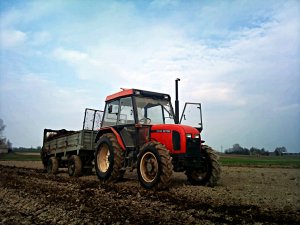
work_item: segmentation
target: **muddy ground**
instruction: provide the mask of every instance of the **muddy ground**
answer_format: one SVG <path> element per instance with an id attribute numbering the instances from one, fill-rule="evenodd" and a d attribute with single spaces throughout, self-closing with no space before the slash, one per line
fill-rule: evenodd
<path id="1" fill-rule="evenodd" d="M 220 184 L 214 188 L 187 185 L 185 175 L 181 173 L 174 174 L 171 188 L 167 191 L 161 191 L 157 192 L 147 191 L 140 187 L 135 173 L 127 173 L 123 181 L 113 184 L 101 184 L 94 175 L 77 178 L 69 178 L 65 170 L 61 170 L 59 174 L 55 176 L 44 173 L 40 162 L 8 162 L 0 161 L 0 224 L 173 224 L 300 224 L 300 169 L 266 168 L 228 167 L 222 167 L 222 178 Z"/>

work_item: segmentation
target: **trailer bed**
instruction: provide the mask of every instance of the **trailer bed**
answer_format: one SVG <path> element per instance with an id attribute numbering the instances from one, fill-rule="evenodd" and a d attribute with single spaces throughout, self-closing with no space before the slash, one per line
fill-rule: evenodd
<path id="1" fill-rule="evenodd" d="M 49 135 L 44 142 L 43 148 L 50 154 L 55 156 L 59 154 L 63 153 L 63 156 L 66 157 L 68 152 L 75 152 L 75 150 L 78 155 L 80 150 L 94 151 L 96 147 L 94 141 L 97 134 L 97 131 L 90 130 L 70 131 L 63 130 L 64 134 L 60 135 L 54 134 L 59 132 L 60 134 L 61 130 L 57 130 L 45 129 L 44 131 L 46 136 Z"/>
<path id="2" fill-rule="evenodd" d="M 74 157 L 79 162 L 79 166 L 83 169 L 92 167 L 94 158 L 94 153 L 96 149 L 96 145 L 95 141 L 99 128 L 100 130 L 103 111 L 92 109 L 86 109 L 85 111 L 83 125 L 82 130 L 74 131 L 62 129 L 60 130 L 44 129 L 43 145 L 41 153 L 41 158 L 45 169 L 54 168 L 52 172 L 56 173 L 58 168 L 62 168 L 69 167 L 70 163 L 74 163 Z"/>

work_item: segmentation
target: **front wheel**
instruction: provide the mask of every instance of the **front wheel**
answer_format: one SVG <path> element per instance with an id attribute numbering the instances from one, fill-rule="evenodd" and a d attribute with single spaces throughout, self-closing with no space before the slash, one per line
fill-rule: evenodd
<path id="1" fill-rule="evenodd" d="M 147 189 L 164 189 L 168 187 L 170 183 L 172 175 L 173 170 L 173 166 L 171 161 L 172 159 L 169 152 L 165 146 L 158 142 L 151 141 L 145 144 L 141 149 L 138 159 L 138 164 L 137 168 L 138 176 L 140 182 L 143 187 Z"/>
<path id="2" fill-rule="evenodd" d="M 218 157 L 213 149 L 208 146 L 204 145 L 202 147 L 202 152 L 204 156 L 203 159 L 202 164 L 202 168 L 200 169 L 193 169 L 191 168 L 186 170 L 186 172 L 187 178 L 190 184 L 195 185 L 203 185 L 213 187 L 217 184 L 220 178 L 221 168 L 220 164 L 218 161 Z"/>

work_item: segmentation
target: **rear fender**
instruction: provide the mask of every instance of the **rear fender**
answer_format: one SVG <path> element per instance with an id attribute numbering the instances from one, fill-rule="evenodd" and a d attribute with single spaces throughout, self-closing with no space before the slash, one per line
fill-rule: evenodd
<path id="1" fill-rule="evenodd" d="M 118 143 L 122 149 L 123 150 L 125 151 L 126 149 L 122 139 L 118 132 L 112 127 L 108 127 L 106 128 L 100 129 L 97 134 L 95 141 L 96 143 L 99 140 L 102 135 L 108 133 L 112 133 L 116 136 Z"/>

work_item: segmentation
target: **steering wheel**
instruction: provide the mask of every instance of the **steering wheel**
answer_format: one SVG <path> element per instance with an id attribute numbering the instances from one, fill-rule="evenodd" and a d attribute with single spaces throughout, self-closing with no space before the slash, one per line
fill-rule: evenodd
<path id="1" fill-rule="evenodd" d="M 148 125 L 151 124 L 151 119 L 146 117 L 143 118 L 139 120 L 140 123 Z"/>

